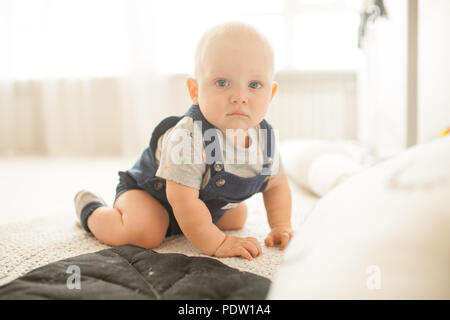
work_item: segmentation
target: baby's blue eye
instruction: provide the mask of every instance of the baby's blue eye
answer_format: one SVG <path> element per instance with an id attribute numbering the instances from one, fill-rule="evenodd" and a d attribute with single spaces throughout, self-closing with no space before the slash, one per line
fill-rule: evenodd
<path id="1" fill-rule="evenodd" d="M 250 87 L 254 89 L 260 88 L 262 86 L 261 83 L 257 82 L 258 81 L 254 81 L 250 83 L 249 86 Z"/>
<path id="2" fill-rule="evenodd" d="M 216 81 L 216 85 L 220 87 L 225 87 L 229 85 L 228 81 L 226 80 L 221 79 Z"/>

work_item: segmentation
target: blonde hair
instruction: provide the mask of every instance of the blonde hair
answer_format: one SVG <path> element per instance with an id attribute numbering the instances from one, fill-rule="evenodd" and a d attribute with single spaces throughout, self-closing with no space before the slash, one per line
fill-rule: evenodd
<path id="1" fill-rule="evenodd" d="M 217 25 L 208 30 L 200 39 L 197 45 L 196 51 L 195 53 L 194 70 L 195 77 L 197 77 L 200 71 L 201 62 L 205 56 L 210 43 L 223 37 L 240 37 L 240 38 L 259 41 L 264 47 L 266 47 L 271 57 L 273 67 L 274 63 L 274 55 L 272 47 L 268 39 L 257 29 L 253 26 L 239 21 L 231 21 L 233 22 L 228 22 Z"/>

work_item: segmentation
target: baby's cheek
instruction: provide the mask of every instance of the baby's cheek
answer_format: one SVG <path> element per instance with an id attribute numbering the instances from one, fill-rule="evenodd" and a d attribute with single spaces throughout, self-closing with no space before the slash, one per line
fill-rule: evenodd
<path id="1" fill-rule="evenodd" d="M 220 127 L 222 124 L 223 118 L 224 118 L 221 113 L 217 111 L 210 107 L 210 105 L 209 104 L 202 107 L 201 108 L 201 110 L 206 120 L 216 127 L 220 128 Z M 201 104 L 199 105 L 202 106 Z"/>
<path id="2" fill-rule="evenodd" d="M 256 120 L 259 121 L 258 123 L 263 120 L 267 113 L 268 109 L 268 105 L 263 103 L 261 103 L 259 108 L 255 108 L 254 111 L 253 115 Z"/>

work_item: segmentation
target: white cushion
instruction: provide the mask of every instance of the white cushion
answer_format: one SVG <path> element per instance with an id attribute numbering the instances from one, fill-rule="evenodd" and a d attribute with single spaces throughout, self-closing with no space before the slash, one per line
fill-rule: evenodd
<path id="1" fill-rule="evenodd" d="M 410 149 L 398 156 L 378 164 L 344 181 L 319 200 L 306 222 L 300 226 L 286 250 L 283 262 L 276 274 L 268 296 L 269 299 L 450 299 L 450 135 Z"/>
<path id="2" fill-rule="evenodd" d="M 283 167 L 286 173 L 295 183 L 320 197 L 324 195 L 347 177 L 358 172 L 374 163 L 375 159 L 368 148 L 355 141 L 349 140 L 322 140 L 294 139 L 285 141 L 280 144 L 280 153 L 282 157 Z"/>

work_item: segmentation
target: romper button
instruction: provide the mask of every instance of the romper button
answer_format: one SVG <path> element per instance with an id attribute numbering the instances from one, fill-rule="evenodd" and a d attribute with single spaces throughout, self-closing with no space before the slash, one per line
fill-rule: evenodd
<path id="1" fill-rule="evenodd" d="M 219 163 L 215 163 L 217 164 L 214 164 L 214 170 L 217 171 L 217 172 L 222 170 L 223 166 L 223 165 Z"/>
<path id="2" fill-rule="evenodd" d="M 270 166 L 273 162 L 273 159 L 270 157 L 268 157 L 267 162 Z"/>
<path id="3" fill-rule="evenodd" d="M 221 187 L 225 184 L 226 180 L 225 182 L 225 179 L 221 178 L 216 181 L 216 186 Z"/>
<path id="4" fill-rule="evenodd" d="M 154 189 L 157 191 L 161 190 L 163 187 L 163 183 L 159 181 L 154 184 Z"/>

